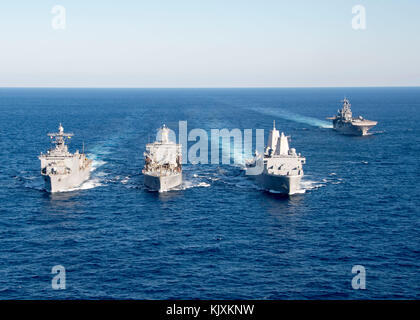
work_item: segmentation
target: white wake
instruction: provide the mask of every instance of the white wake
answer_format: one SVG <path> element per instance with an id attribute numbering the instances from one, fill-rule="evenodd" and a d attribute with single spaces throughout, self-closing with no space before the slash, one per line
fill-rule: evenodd
<path id="1" fill-rule="evenodd" d="M 252 108 L 252 110 L 268 115 L 300 123 L 309 124 L 307 125 L 323 128 L 333 128 L 332 124 L 326 121 L 321 120 L 316 118 L 300 115 L 280 108 L 258 107 Z"/>

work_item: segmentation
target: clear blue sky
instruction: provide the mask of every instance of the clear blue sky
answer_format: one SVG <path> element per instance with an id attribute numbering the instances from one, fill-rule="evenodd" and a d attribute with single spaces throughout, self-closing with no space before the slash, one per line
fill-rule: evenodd
<path id="1" fill-rule="evenodd" d="M 347 86 L 420 86 L 420 0 L 332 0 L 328 1 L 278 0 L 186 0 L 112 1 L 66 0 L 46 1 L 15 0 L 0 4 L 0 86 L 117 87 L 266 87 Z M 66 7 L 67 30 L 53 30 L 51 8 L 57 4 Z M 358 4 L 365 5 L 367 29 L 356 31 L 352 29 L 352 7 Z"/>

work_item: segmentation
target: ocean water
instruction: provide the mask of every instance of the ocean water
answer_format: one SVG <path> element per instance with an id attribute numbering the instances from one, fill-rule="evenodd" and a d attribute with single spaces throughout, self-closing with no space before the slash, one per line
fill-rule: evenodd
<path id="1" fill-rule="evenodd" d="M 0 299 L 382 299 L 420 299 L 419 183 L 420 88 L 347 88 L 309 89 L 0 89 Z M 301 194 L 286 197 L 263 191 L 244 175 L 239 165 L 185 164 L 183 187 L 167 193 L 151 193 L 144 188 L 141 172 L 145 144 L 154 139 L 158 127 L 165 123 L 177 132 L 179 120 L 187 120 L 189 129 L 265 129 L 266 137 L 274 119 L 277 127 L 291 137 L 291 146 L 307 158 Z M 91 179 L 71 192 L 50 195 L 44 191 L 37 156 L 49 147 L 47 132 L 56 131 L 59 122 L 74 135 L 69 150 L 81 149 L 84 142 L 86 152 L 95 161 Z M 344 95 L 350 99 L 354 114 L 378 121 L 372 135 L 365 137 L 349 137 L 335 133 L 325 117 L 335 114 Z M 60 264 L 66 268 L 66 290 L 51 289 L 51 268 Z M 366 270 L 366 290 L 352 290 L 353 265 L 363 265 Z"/>

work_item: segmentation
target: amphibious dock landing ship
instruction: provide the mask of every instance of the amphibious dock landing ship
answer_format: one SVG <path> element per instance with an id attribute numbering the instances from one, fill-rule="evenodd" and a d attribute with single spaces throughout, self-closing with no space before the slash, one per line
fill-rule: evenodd
<path id="1" fill-rule="evenodd" d="M 377 121 L 373 121 L 365 119 L 361 116 L 353 118 L 351 109 L 351 105 L 348 99 L 345 99 L 341 101 L 343 104 L 341 109 L 337 111 L 337 115 L 333 117 L 328 117 L 329 120 L 333 120 L 333 126 L 334 130 L 344 134 L 353 135 L 357 135 L 362 136 L 368 134 L 368 130 L 377 124 Z"/>
<path id="2" fill-rule="evenodd" d="M 146 152 L 144 152 L 145 164 L 142 172 L 144 176 L 144 183 L 150 190 L 155 191 L 164 192 L 182 184 L 181 145 L 169 140 L 169 129 L 164 125 L 160 130 L 161 134 L 160 140 L 146 145 Z"/>
<path id="3" fill-rule="evenodd" d="M 246 162 L 245 168 L 250 177 L 255 179 L 258 184 L 266 190 L 290 195 L 299 192 L 301 179 L 304 175 L 302 166 L 305 162 L 306 159 L 299 154 L 297 154 L 294 148 L 289 148 L 288 138 L 282 131 L 281 136 L 275 126 L 275 121 L 273 127 L 269 134 L 268 142 L 264 154 L 259 154 L 256 150 L 254 158 Z M 262 173 L 252 175 L 250 172 L 251 167 L 254 171 L 257 166 L 261 166 Z"/>
<path id="4" fill-rule="evenodd" d="M 72 133 L 64 133 L 64 129 L 60 123 L 58 130 L 58 133 L 50 133 L 46 134 L 51 137 L 51 142 L 56 145 L 48 150 L 46 154 L 41 153 L 39 157 L 41 164 L 41 175 L 43 176 L 45 183 L 45 189 L 50 192 L 57 192 L 66 191 L 80 185 L 89 178 L 92 162 L 83 152 L 81 154 L 77 149 L 74 154 L 70 153 L 66 144 L 66 139 L 70 139 L 73 135 Z"/>

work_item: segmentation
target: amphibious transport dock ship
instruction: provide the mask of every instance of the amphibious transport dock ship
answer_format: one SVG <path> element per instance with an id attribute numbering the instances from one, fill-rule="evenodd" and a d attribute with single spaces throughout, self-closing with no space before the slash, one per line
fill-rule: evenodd
<path id="1" fill-rule="evenodd" d="M 305 158 L 298 154 L 294 148 L 289 148 L 288 137 L 278 131 L 275 127 L 275 121 L 273 127 L 270 132 L 268 140 L 268 144 L 263 155 L 259 154 L 256 150 L 254 158 L 246 162 L 245 168 L 249 176 L 255 179 L 260 186 L 266 190 L 290 195 L 299 192 L 301 179 L 304 175 L 302 166 L 305 162 Z M 259 174 L 252 174 L 253 169 Z M 257 170 L 259 166 L 260 170 Z"/>
<path id="2" fill-rule="evenodd" d="M 164 125 L 160 130 L 161 135 L 160 140 L 146 145 L 146 152 L 144 152 L 145 164 L 142 172 L 144 176 L 144 185 L 153 191 L 165 192 L 182 184 L 182 180 L 181 148 L 182 145 L 169 141 L 169 129 Z"/>
<path id="3" fill-rule="evenodd" d="M 46 154 L 41 153 L 39 157 L 41 164 L 41 175 L 43 176 L 45 183 L 45 189 L 50 192 L 56 192 L 67 191 L 82 184 L 85 180 L 89 179 L 92 161 L 85 156 L 84 152 L 80 153 L 78 150 L 73 154 L 69 152 L 66 143 L 66 139 L 70 139 L 73 135 L 72 133 L 64 133 L 64 129 L 60 123 L 58 133 L 48 133 L 51 139 L 51 142 L 56 145 L 46 152 Z"/>
<path id="4" fill-rule="evenodd" d="M 362 136 L 368 134 L 368 130 L 377 124 L 377 121 L 373 121 L 365 119 L 361 116 L 353 118 L 351 109 L 351 105 L 348 99 L 345 98 L 342 102 L 343 104 L 341 109 L 337 111 L 337 115 L 333 117 L 328 117 L 329 120 L 333 120 L 333 126 L 334 130 L 344 134 L 353 135 L 357 135 Z"/>

